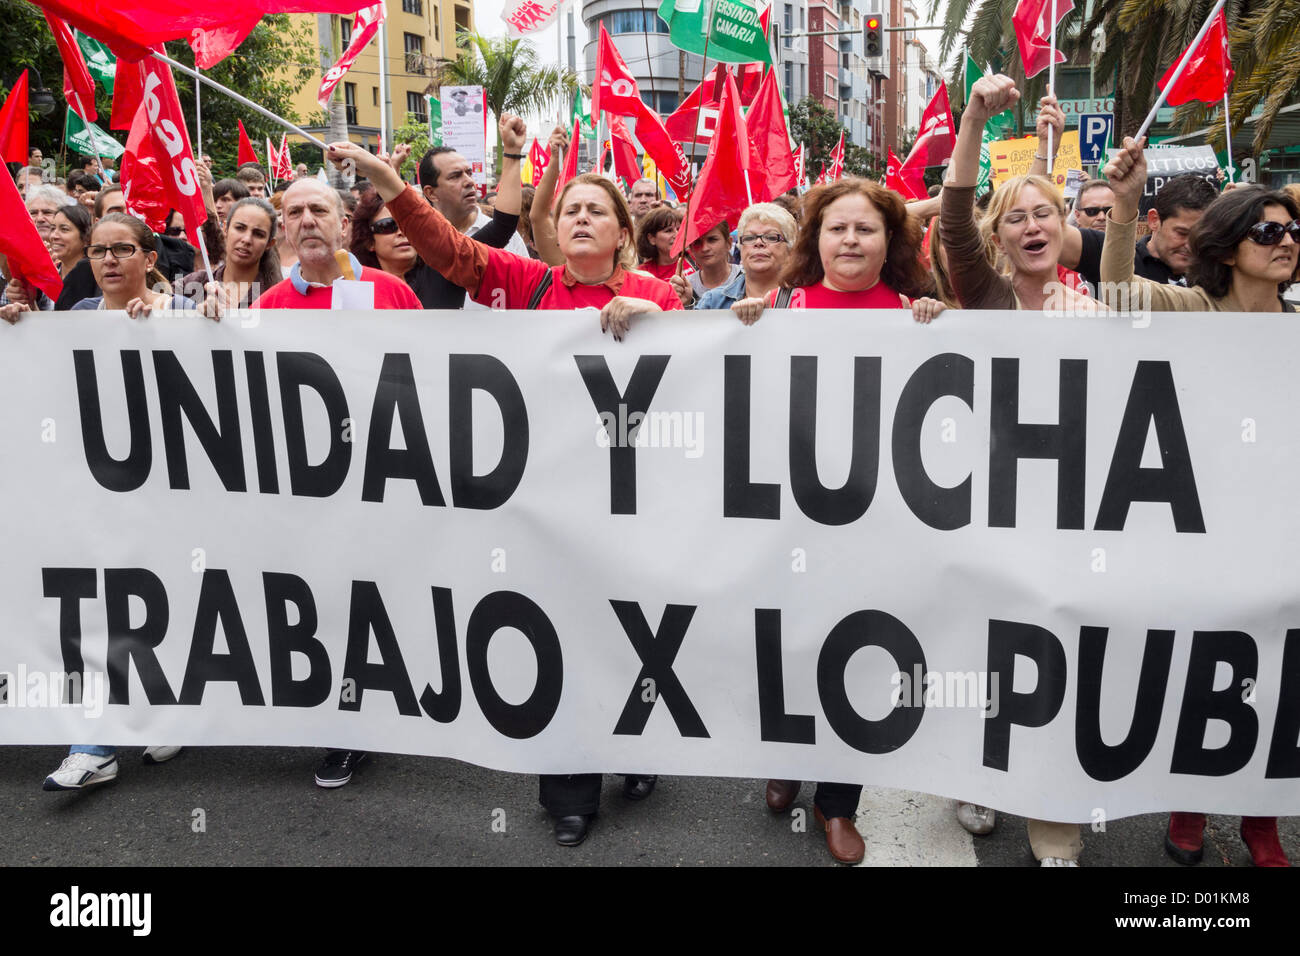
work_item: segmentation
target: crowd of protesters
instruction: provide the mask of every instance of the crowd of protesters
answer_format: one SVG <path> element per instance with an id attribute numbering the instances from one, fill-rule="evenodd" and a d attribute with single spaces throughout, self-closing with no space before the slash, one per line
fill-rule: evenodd
<path id="1" fill-rule="evenodd" d="M 757 205 L 693 238 L 682 259 L 672 255 L 684 210 L 666 201 L 649 178 L 630 184 L 630 202 L 610 178 L 587 172 L 558 186 L 559 161 L 549 164 L 537 188 L 519 187 L 526 128 L 518 116 L 501 116 L 502 185 L 484 208 L 465 158 L 447 148 L 432 149 L 418 161 L 417 188 L 398 175 L 408 148 L 382 158 L 348 142 L 331 145 L 328 159 L 360 178 L 346 193 L 304 174 L 269 194 L 262 170 L 251 164 L 214 183 L 206 167 L 200 177 L 209 219 L 202 225 L 213 268 L 211 280 L 175 215 L 159 235 L 125 212 L 121 188 L 93 162 L 69 175 L 65 189 L 42 181 L 38 155 L 15 179 L 65 284 L 55 302 L 15 281 L 5 287 L 0 316 L 10 321 L 39 309 L 122 310 L 135 317 L 196 308 L 214 320 L 237 308 L 330 308 L 332 283 L 344 274 L 373 284 L 375 308 L 597 309 L 600 330 L 618 340 L 629 334 L 632 318 L 680 310 L 727 310 L 749 325 L 771 308 L 911 310 L 910 321 L 928 322 L 956 309 L 1030 310 L 1038 313 L 1104 314 L 1143 300 L 1156 310 L 1293 312 L 1290 296 L 1299 277 L 1300 213 L 1294 193 L 1250 185 L 1222 190 L 1196 174 L 1166 182 L 1146 217 L 1137 216 L 1146 176 L 1143 145 L 1127 138 L 1100 180 L 1085 181 L 1070 207 L 1045 173 L 1065 119 L 1052 97 L 1041 100 L 1037 126 L 1040 148 L 1029 171 L 977 198 L 981 130 L 989 118 L 1015 105 L 1020 95 L 1011 78 L 991 75 L 973 85 L 942 190 L 930 199 L 909 203 L 875 183 L 850 177 Z M 563 846 L 584 842 L 600 804 L 601 776 L 542 776 L 539 798 L 555 820 L 555 840 Z M 822 781 L 812 801 L 832 858 L 849 864 L 863 859 L 865 843 L 854 823 L 861 786 Z M 115 748 L 78 746 L 44 784 L 47 790 L 81 789 L 116 778 Z M 1030 848 L 1043 865 L 1077 866 L 1083 846 L 1077 822 L 1030 820 Z M 1178 810 L 1170 816 L 1165 849 L 1182 864 L 1201 860 L 1205 815 Z M 1240 830 L 1256 865 L 1289 865 L 1273 818 L 1244 818 Z M 321 787 L 345 786 L 368 754 L 335 748 L 327 752 L 314 777 Z M 959 801 L 955 817 L 970 832 L 984 835 L 996 827 L 996 809 Z M 790 809 L 801 782 L 770 780 L 764 797 L 773 813 Z M 650 797 L 657 783 L 653 775 L 626 774 L 622 794 L 633 801 Z M 149 747 L 147 762 L 170 759 L 178 746 Z M 552 156 L 569 146 L 563 129 L 551 134 Z"/>

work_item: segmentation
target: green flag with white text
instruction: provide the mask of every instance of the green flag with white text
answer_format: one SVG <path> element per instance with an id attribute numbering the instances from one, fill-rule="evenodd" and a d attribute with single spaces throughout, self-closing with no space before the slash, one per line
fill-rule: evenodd
<path id="1" fill-rule="evenodd" d="M 85 121 L 71 109 L 68 108 L 65 121 L 64 142 L 68 147 L 84 157 L 98 156 L 116 159 L 124 153 L 124 147 L 110 135 L 94 124 Z"/>
<path id="2" fill-rule="evenodd" d="M 109 95 L 113 96 L 116 62 L 116 58 L 105 44 L 80 32 L 74 32 L 75 39 L 81 51 L 89 72 L 94 80 L 98 81 Z"/>
<path id="3" fill-rule="evenodd" d="M 991 182 L 991 163 L 989 155 L 989 143 L 1014 136 L 1016 125 L 1015 116 L 1010 110 L 1006 110 L 989 119 L 985 124 L 981 140 L 979 173 L 977 179 L 977 192 L 982 192 Z M 964 103 L 969 103 L 971 89 L 976 82 L 985 75 L 973 58 L 967 52 L 965 68 Z"/>
<path id="4" fill-rule="evenodd" d="M 770 45 L 759 16 L 756 0 L 662 0 L 657 15 L 668 25 L 670 42 L 681 50 L 704 56 L 707 33 L 709 59 L 734 63 L 771 63 Z M 711 24 L 708 31 L 705 26 L 706 16 Z"/>

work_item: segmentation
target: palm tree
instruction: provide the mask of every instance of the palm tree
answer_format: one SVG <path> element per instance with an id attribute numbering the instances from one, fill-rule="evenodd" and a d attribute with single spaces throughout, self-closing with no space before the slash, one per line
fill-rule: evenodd
<path id="1" fill-rule="evenodd" d="M 438 86 L 480 86 L 484 88 L 489 110 L 498 117 L 504 112 L 526 116 L 539 113 L 568 104 L 581 84 L 577 74 L 558 66 L 543 65 L 534 45 L 526 39 L 489 38 L 477 33 L 465 31 L 457 36 L 457 46 L 466 53 L 451 61 L 443 61 L 438 64 L 429 91 L 435 93 Z"/>

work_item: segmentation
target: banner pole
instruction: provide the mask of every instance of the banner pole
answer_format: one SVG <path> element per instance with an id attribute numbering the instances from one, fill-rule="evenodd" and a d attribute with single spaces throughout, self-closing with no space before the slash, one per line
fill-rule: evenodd
<path id="1" fill-rule="evenodd" d="M 709 2 L 706 7 L 706 22 L 705 38 L 702 53 L 702 70 L 700 92 L 699 113 L 703 113 L 704 97 L 704 84 L 708 78 L 707 55 L 710 37 L 712 31 L 709 27 L 712 22 L 713 3 Z M 691 184 L 686 203 L 686 212 L 682 222 L 682 230 L 687 229 L 691 220 L 691 205 L 696 189 L 699 174 L 693 174 Z M 702 116 L 697 113 L 689 160 L 693 166 L 695 159 L 695 150 L 698 144 L 698 133 Z M 678 260 L 677 275 L 682 275 L 687 252 L 688 244 L 683 237 L 682 253 Z M 703 161 L 699 167 L 702 172 Z"/>
<path id="2" fill-rule="evenodd" d="M 324 150 L 328 149 L 327 144 L 296 125 L 211 79 L 161 53 L 151 50 L 150 53 L 153 57 L 219 91 L 275 123 L 301 136 L 307 141 Z"/>
<path id="3" fill-rule="evenodd" d="M 1214 20 L 1225 5 L 1226 0 L 1218 0 L 1199 30 L 1192 42 L 1182 56 L 1174 73 L 1164 90 L 1161 90 L 1158 98 L 1145 119 L 1134 138 L 1135 142 L 1140 142 L 1152 124 L 1158 111 L 1163 107 L 1169 91 L 1176 85 L 1196 49 L 1208 32 Z"/>
<path id="4" fill-rule="evenodd" d="M 201 108 L 201 82 L 197 82 L 197 77 L 202 76 L 196 65 L 195 101 L 196 115 L 196 152 L 198 153 L 197 160 L 201 162 L 202 156 L 202 131 Z"/>
<path id="5" fill-rule="evenodd" d="M 1234 183 L 1234 164 L 1233 160 L 1230 127 L 1229 100 L 1227 91 L 1225 90 L 1223 101 L 1225 129 L 1225 135 L 1227 155 L 1229 183 Z"/>
<path id="6" fill-rule="evenodd" d="M 1055 37 L 1057 4 L 1056 0 L 1052 0 L 1051 7 L 1051 25 L 1049 47 L 1049 75 L 1047 92 L 1049 96 L 1054 95 L 1055 59 L 1056 50 Z M 1052 176 L 1054 164 L 1053 149 L 1053 141 L 1054 131 L 1049 122 L 1048 131 L 1047 156 L 1047 175 L 1050 181 Z"/>

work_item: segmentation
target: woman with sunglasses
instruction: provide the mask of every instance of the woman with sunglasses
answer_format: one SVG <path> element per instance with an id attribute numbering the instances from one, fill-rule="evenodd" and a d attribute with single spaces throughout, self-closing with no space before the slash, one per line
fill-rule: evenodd
<path id="1" fill-rule="evenodd" d="M 94 226 L 86 252 L 102 295 L 84 299 L 72 306 L 72 310 L 124 310 L 133 318 L 147 317 L 153 310 L 192 310 L 198 308 L 193 301 L 183 296 L 172 294 L 171 284 L 156 268 L 157 256 L 155 236 L 143 222 L 124 213 L 109 213 Z"/>
<path id="2" fill-rule="evenodd" d="M 1214 200 L 1190 235 L 1192 262 L 1187 273 L 1189 288 L 1169 285 L 1134 276 L 1132 250 L 1139 203 L 1148 177 L 1143 147 L 1127 136 L 1123 147 L 1104 169 L 1116 197 L 1107 227 L 1101 265 L 1102 289 L 1110 296 L 1155 311 L 1295 312 L 1295 307 L 1282 296 L 1296 274 L 1300 241 L 1300 207 L 1286 192 L 1271 192 L 1260 186 L 1239 187 Z M 1168 854 L 1178 862 L 1189 866 L 1202 860 L 1205 813 L 1173 812 L 1170 819 L 1165 844 Z M 1276 817 L 1242 817 L 1240 833 L 1256 866 L 1290 866 L 1279 839 Z M 1118 309 L 1127 303 L 1114 301 Z"/>

